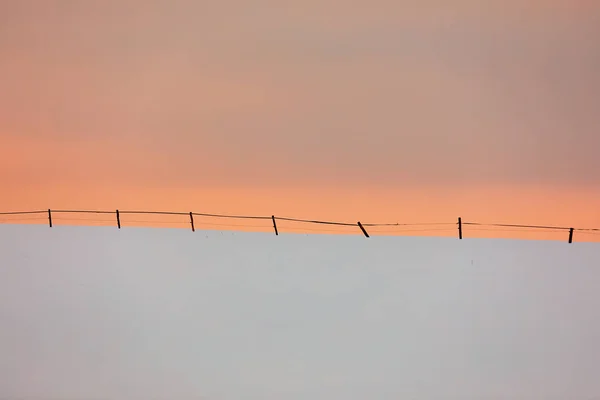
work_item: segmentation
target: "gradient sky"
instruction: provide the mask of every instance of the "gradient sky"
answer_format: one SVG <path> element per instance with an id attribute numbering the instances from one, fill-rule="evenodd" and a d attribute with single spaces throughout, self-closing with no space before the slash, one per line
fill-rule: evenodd
<path id="1" fill-rule="evenodd" d="M 115 1 L 89 2 L 41 1 L 1 1 L 0 8 L 0 180 L 3 186 L 0 207 L 3 211 L 47 207 L 171 209 L 216 212 L 277 213 L 305 217 L 422 220 L 466 215 L 491 222 L 526 222 L 568 224 L 584 227 L 600 225 L 600 117 L 597 110 L 600 103 L 600 2 L 579 0 L 533 1 L 500 0 L 478 1 L 363 1 L 351 3 L 331 0 L 286 2 L 270 1 Z"/>

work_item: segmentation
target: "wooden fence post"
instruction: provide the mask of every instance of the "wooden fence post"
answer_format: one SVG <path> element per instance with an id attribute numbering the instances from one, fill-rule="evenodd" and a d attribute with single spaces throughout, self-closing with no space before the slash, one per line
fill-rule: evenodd
<path id="1" fill-rule="evenodd" d="M 574 228 L 570 228 L 569 235 L 569 242 L 567 243 L 571 243 L 573 242 L 573 238 Z"/>
<path id="2" fill-rule="evenodd" d="M 49 227 L 51 228 L 53 227 L 52 218 L 51 211 L 52 210 L 48 209 L 48 213 Z"/>
<path id="3" fill-rule="evenodd" d="M 366 238 L 369 238 L 370 237 L 363 225 L 362 225 L 360 221 L 357 222 L 359 223 L 357 223 L 362 232 Z"/>
<path id="4" fill-rule="evenodd" d="M 117 208 L 116 212 L 116 216 L 118 229 L 121 229 L 121 225 L 120 218 L 119 210 Z"/>
<path id="5" fill-rule="evenodd" d="M 195 232 L 195 228 L 194 224 L 193 213 L 191 212 L 189 213 L 191 226 L 192 232 Z"/>
<path id="6" fill-rule="evenodd" d="M 459 239 L 461 240 L 463 239 L 462 226 L 462 221 L 461 217 L 458 217 L 458 227 Z"/>
<path id="7" fill-rule="evenodd" d="M 276 220 L 274 215 L 272 215 L 272 217 L 273 227 L 276 235 L 278 235 L 278 229 L 276 224 Z"/>

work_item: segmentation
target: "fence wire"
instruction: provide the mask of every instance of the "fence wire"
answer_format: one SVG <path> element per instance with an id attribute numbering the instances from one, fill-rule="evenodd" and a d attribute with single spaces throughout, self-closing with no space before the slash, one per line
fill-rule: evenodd
<path id="1" fill-rule="evenodd" d="M 495 223 L 484 223 L 472 221 L 464 221 L 460 218 L 454 222 L 391 223 L 387 222 L 380 223 L 337 221 L 314 219 L 305 219 L 282 216 L 233 215 L 209 213 L 190 212 L 128 210 L 55 210 L 54 209 L 0 212 L 0 224 L 39 224 L 46 223 L 51 227 L 65 225 L 115 226 L 119 228 L 140 226 L 186 228 L 194 231 L 198 228 L 209 230 L 273 231 L 277 236 L 281 233 L 355 234 L 361 234 L 368 238 L 372 235 L 400 236 L 405 235 L 417 236 L 421 235 L 432 236 L 456 236 L 460 239 L 469 238 L 489 237 L 489 233 L 494 233 L 496 237 L 520 235 L 548 238 L 564 238 L 567 233 L 569 244 L 577 238 L 581 241 L 582 235 L 588 241 L 600 241 L 600 228 L 581 228 L 547 225 L 538 225 Z M 241 222 L 230 222 L 222 220 L 236 220 Z"/>

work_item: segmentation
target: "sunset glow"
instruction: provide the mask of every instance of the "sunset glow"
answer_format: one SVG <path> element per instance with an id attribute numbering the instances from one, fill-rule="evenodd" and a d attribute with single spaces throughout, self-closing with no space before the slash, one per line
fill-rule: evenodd
<path id="1" fill-rule="evenodd" d="M 186 1 L 132 1 L 70 2 L 7 1 L 0 6 L 0 183 L 0 211 L 59 209 L 125 209 L 285 216 L 316 219 L 395 223 L 432 222 L 455 223 L 459 216 L 469 221 L 552 225 L 581 228 L 600 228 L 600 122 L 597 107 L 600 102 L 600 3 L 588 1 L 457 1 L 453 2 L 375 1 L 347 4 L 332 0 L 296 2 L 293 6 L 271 1 L 206 3 Z M 470 231 L 472 235 L 529 237 L 530 233 Z M 310 233 L 309 227 L 287 226 L 292 231 Z M 452 225 L 449 231 L 425 234 L 456 235 Z M 260 229 L 255 227 L 232 226 L 226 229 Z M 584 240 L 599 240 L 600 236 L 588 235 Z"/>

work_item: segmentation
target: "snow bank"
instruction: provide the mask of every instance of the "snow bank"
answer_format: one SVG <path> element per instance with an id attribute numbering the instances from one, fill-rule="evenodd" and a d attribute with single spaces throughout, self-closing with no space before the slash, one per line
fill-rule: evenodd
<path id="1" fill-rule="evenodd" d="M 339 236 L 187 231 L 170 229 L 16 226 L 0 226 L 0 397 L 31 399 L 241 399 L 589 399 L 600 394 L 600 310 L 600 248 L 599 244 L 473 239 Z"/>

